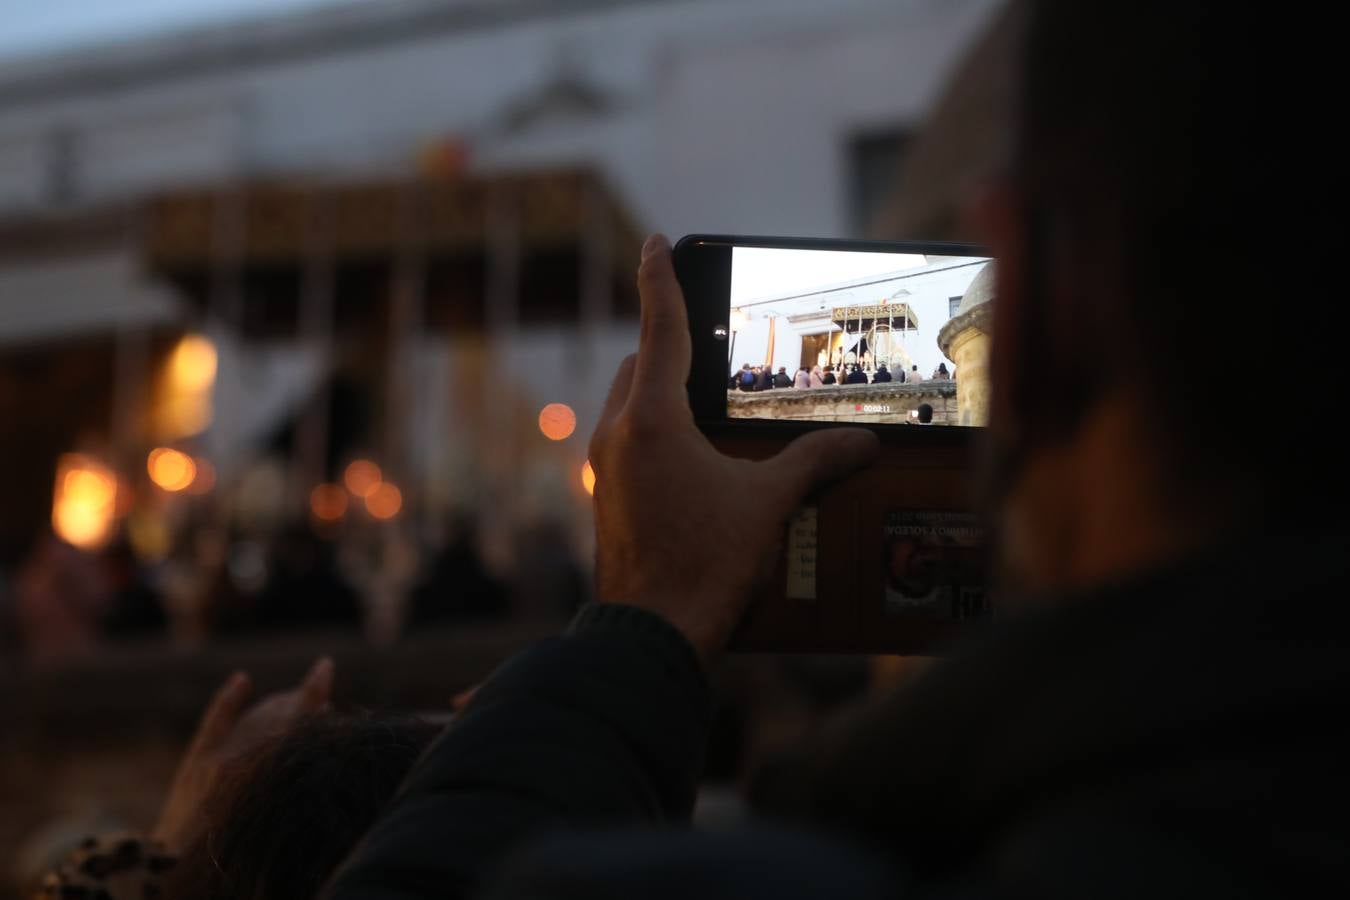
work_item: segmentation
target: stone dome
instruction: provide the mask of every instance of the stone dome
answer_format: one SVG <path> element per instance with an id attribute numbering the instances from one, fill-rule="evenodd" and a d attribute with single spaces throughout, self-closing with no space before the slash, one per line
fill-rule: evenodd
<path id="1" fill-rule="evenodd" d="M 955 337 L 968 329 L 976 329 L 987 333 L 992 325 L 992 303 L 995 291 L 995 264 L 991 261 L 986 263 L 968 286 L 954 315 L 939 331 L 937 343 L 944 355 L 951 359 L 951 345 Z"/>
<path id="2" fill-rule="evenodd" d="M 995 285 L 995 265 L 992 261 L 986 263 L 967 288 L 958 307 L 956 315 L 965 313 L 977 306 L 988 303 L 994 299 Z"/>

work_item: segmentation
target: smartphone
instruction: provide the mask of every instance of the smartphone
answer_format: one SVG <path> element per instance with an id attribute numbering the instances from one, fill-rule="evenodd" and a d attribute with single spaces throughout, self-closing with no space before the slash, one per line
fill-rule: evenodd
<path id="1" fill-rule="evenodd" d="M 988 619 L 986 528 L 974 509 L 975 447 L 988 414 L 988 351 L 994 289 L 994 261 L 977 246 L 936 242 L 873 242 L 696 234 L 681 238 L 674 250 L 675 271 L 685 294 L 693 349 L 688 397 L 698 425 L 721 451 L 772 465 L 772 456 L 805 431 L 851 424 L 876 431 L 884 448 L 878 464 L 808 499 L 789 526 L 783 559 L 763 595 L 755 599 L 733 642 L 734 649 L 833 652 L 930 653 Z"/>

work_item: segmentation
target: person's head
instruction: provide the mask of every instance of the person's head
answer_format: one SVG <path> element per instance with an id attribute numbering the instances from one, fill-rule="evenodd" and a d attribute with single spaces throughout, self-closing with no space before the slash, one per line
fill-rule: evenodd
<path id="1" fill-rule="evenodd" d="M 933 407 L 927 403 L 921 403 L 917 408 L 917 417 L 919 422 L 923 424 L 931 424 L 933 417 Z"/>
<path id="2" fill-rule="evenodd" d="M 830 365 L 826 365 L 824 368 L 824 372 L 828 373 L 833 371 L 833 367 Z"/>
<path id="3" fill-rule="evenodd" d="M 418 719 L 327 713 L 314 716 L 240 760 L 230 764 L 205 804 L 206 825 L 200 838 L 186 848 L 169 881 L 167 896 L 211 900 L 260 900 L 284 897 L 313 897 L 370 826 L 441 728 Z"/>
<path id="4" fill-rule="evenodd" d="M 778 372 L 781 374 L 786 374 L 786 368 L 784 367 L 779 367 Z"/>
<path id="5" fill-rule="evenodd" d="M 749 363 L 745 363 L 742 367 L 743 370 L 750 370 L 751 367 Z"/>
<path id="6" fill-rule="evenodd" d="M 887 367 L 886 364 L 882 363 L 878 365 L 878 370 L 881 371 L 886 371 Z"/>
<path id="7" fill-rule="evenodd" d="M 938 371 L 944 374 L 948 371 L 946 367 L 945 362 L 940 362 L 938 367 Z"/>
<path id="8" fill-rule="evenodd" d="M 918 368 L 917 364 L 913 364 L 911 370 L 912 371 L 917 373 L 918 372 Z"/>
<path id="9" fill-rule="evenodd" d="M 1020 31 L 1015 113 L 1005 174 L 977 207 L 984 238 L 998 262 L 993 325 L 991 432 L 997 461 L 991 477 L 1007 572 L 1042 587 L 1084 584 L 1166 561 L 1234 531 L 1276 521 L 1305 530 L 1322 527 L 1344 498 L 1344 479 L 1334 474 L 1348 447 L 1318 410 L 1343 409 L 1343 374 L 1334 370 L 1344 317 L 1314 259 L 1333 259 L 1327 187 L 1344 166 L 1340 138 L 1301 140 L 1313 108 L 1328 103 L 1334 54 L 1316 26 L 1236 4 L 1218 13 L 1198 3 L 1173 7 L 1165 28 L 1125 1 L 1024 0 L 1013 19 Z M 1269 421 L 1263 411 L 1290 408 L 1289 385 L 1267 382 L 1238 388 L 1228 378 L 1258 333 L 1261 344 L 1298 357 L 1312 410 Z M 1293 260 L 1272 245 L 1273 223 L 1287 223 L 1309 237 Z M 1300 313 L 1273 311 L 1262 298 L 1306 297 Z M 1263 132 L 1289 139 L 1252 142 L 1248 128 L 1257 109 Z M 1254 64 L 1253 47 L 1269 48 L 1279 65 Z M 1323 485 L 1340 491 L 1336 502 L 1325 497 Z"/>

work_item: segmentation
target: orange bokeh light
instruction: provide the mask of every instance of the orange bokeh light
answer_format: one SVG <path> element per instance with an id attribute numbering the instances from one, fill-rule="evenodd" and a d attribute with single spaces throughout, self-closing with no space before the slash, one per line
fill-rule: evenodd
<path id="1" fill-rule="evenodd" d="M 196 468 L 196 476 L 188 488 L 188 492 L 195 495 L 200 495 L 208 493 L 214 488 L 216 481 L 216 472 L 212 463 L 204 458 L 198 458 L 194 460 Z"/>
<path id="2" fill-rule="evenodd" d="M 169 376 L 178 390 L 189 392 L 196 392 L 208 389 L 214 384 L 217 372 L 218 358 L 215 346 L 209 339 L 201 335 L 190 334 L 183 337 L 173 351 L 168 361 Z"/>
<path id="3" fill-rule="evenodd" d="M 347 494 L 339 485 L 328 483 L 323 483 L 316 486 L 312 491 L 310 497 L 310 509 L 315 518 L 327 522 L 337 521 L 345 515 L 348 503 Z"/>
<path id="4" fill-rule="evenodd" d="M 576 423 L 576 417 L 574 412 L 568 405 L 560 403 L 552 403 L 545 406 L 541 411 L 539 417 L 539 428 L 544 435 L 551 440 L 558 441 L 566 439 L 575 431 Z"/>
<path id="5" fill-rule="evenodd" d="M 118 490 L 116 477 L 107 469 L 92 459 L 74 454 L 68 454 L 61 457 L 58 464 L 52 511 L 52 528 L 60 538 L 74 546 L 86 549 L 97 549 L 111 536 Z"/>
<path id="6" fill-rule="evenodd" d="M 382 482 L 382 472 L 378 465 L 368 460 L 358 459 L 350 463 L 344 471 L 344 484 L 353 495 L 367 498 Z"/>
<path id="7" fill-rule="evenodd" d="M 581 470 L 581 479 L 582 485 L 588 495 L 593 495 L 596 482 L 596 477 L 592 466 L 588 459 L 584 464 Z"/>
<path id="8" fill-rule="evenodd" d="M 163 490 L 171 492 L 181 491 L 189 487 L 196 477 L 196 465 L 192 458 L 180 451 L 168 448 L 155 448 L 149 455 L 147 461 L 147 471 L 152 481 Z"/>
<path id="9" fill-rule="evenodd" d="M 364 498 L 367 510 L 373 518 L 384 520 L 391 519 L 400 512 L 402 505 L 402 498 L 400 490 L 393 484 L 389 482 L 381 482 Z"/>

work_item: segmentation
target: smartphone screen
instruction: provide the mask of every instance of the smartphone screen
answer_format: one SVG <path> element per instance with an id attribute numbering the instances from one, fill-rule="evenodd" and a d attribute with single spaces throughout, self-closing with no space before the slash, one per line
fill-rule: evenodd
<path id="1" fill-rule="evenodd" d="M 731 247 L 729 307 L 723 338 L 727 349 L 726 413 L 728 418 L 817 422 L 931 425 L 983 425 L 987 420 L 987 359 L 994 272 L 989 257 L 754 246 Z"/>

